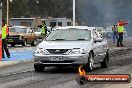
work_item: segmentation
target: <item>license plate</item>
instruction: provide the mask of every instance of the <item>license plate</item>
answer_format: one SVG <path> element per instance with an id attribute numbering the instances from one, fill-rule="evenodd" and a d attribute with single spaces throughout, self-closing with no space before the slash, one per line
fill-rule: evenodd
<path id="1" fill-rule="evenodd" d="M 53 57 L 48 60 L 52 61 L 63 61 L 63 58 L 61 57 Z"/>
<path id="2" fill-rule="evenodd" d="M 11 39 L 9 39 L 8 42 L 13 42 L 13 40 Z"/>

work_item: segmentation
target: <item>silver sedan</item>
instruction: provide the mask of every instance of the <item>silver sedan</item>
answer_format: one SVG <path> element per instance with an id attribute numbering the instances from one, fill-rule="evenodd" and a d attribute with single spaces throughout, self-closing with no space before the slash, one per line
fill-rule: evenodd
<path id="1" fill-rule="evenodd" d="M 108 44 L 106 39 L 102 37 L 100 33 L 96 30 L 96 27 L 78 26 L 70 26 L 68 27 L 62 27 L 58 28 L 52 32 L 51 33 L 50 35 L 46 37 L 46 39 L 41 42 L 37 47 L 34 53 L 34 67 L 36 71 L 40 71 L 39 72 L 44 70 L 44 67 L 51 66 L 70 66 L 85 65 L 85 69 L 88 71 L 92 71 L 93 67 L 94 69 L 95 64 L 100 63 L 101 65 L 101 67 L 107 67 L 108 65 L 109 59 Z"/>

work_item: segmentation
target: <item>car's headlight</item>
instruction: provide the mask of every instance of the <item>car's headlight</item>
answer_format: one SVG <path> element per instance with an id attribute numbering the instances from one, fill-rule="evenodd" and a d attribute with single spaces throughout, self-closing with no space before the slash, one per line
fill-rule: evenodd
<path id="1" fill-rule="evenodd" d="M 69 53 L 72 54 L 85 54 L 86 53 L 84 49 L 74 49 Z"/>
<path id="2" fill-rule="evenodd" d="M 47 50 L 43 49 L 42 50 L 41 49 L 39 53 L 45 55 L 49 54 Z"/>
<path id="3" fill-rule="evenodd" d="M 36 54 L 41 54 L 46 55 L 50 53 L 45 49 L 37 47 L 35 51 Z"/>

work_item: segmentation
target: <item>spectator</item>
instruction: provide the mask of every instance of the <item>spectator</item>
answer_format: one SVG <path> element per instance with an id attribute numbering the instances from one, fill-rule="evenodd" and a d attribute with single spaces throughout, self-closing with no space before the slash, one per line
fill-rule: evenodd
<path id="1" fill-rule="evenodd" d="M 118 34 L 117 29 L 117 25 L 113 25 L 112 29 L 113 33 L 113 42 L 114 44 L 117 39 L 118 41 Z"/>
<path id="2" fill-rule="evenodd" d="M 4 54 L 4 50 L 5 51 L 8 58 L 10 58 L 10 55 L 7 44 L 7 38 L 9 34 L 9 31 L 7 25 L 5 24 L 5 20 L 2 19 L 2 58 L 5 58 Z"/>
<path id="3" fill-rule="evenodd" d="M 46 24 L 47 23 L 43 22 L 41 27 L 41 31 L 42 39 L 44 39 L 47 33 L 47 29 Z"/>
<path id="4" fill-rule="evenodd" d="M 128 22 L 125 22 L 121 19 L 118 23 L 118 36 L 117 47 L 121 47 L 119 46 L 123 47 L 124 46 L 122 42 L 123 42 L 123 35 L 124 29 L 124 25 L 128 24 Z"/>

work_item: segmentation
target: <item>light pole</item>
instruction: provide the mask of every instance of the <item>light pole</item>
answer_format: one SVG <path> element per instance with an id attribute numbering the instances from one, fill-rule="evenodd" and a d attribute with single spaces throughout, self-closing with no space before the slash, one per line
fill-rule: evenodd
<path id="1" fill-rule="evenodd" d="M 73 26 L 75 26 L 75 0 L 73 0 Z"/>
<path id="2" fill-rule="evenodd" d="M 7 26 L 9 23 L 9 0 L 7 0 Z"/>
<path id="3" fill-rule="evenodd" d="M 37 13 L 39 12 L 38 9 L 38 4 L 41 3 L 37 0 L 36 1 L 36 16 L 40 15 Z"/>
<path id="4" fill-rule="evenodd" d="M 9 4 L 9 0 L 7 0 L 7 25 L 9 25 Z M 10 0 L 11 3 L 13 1 L 11 0 Z"/>

